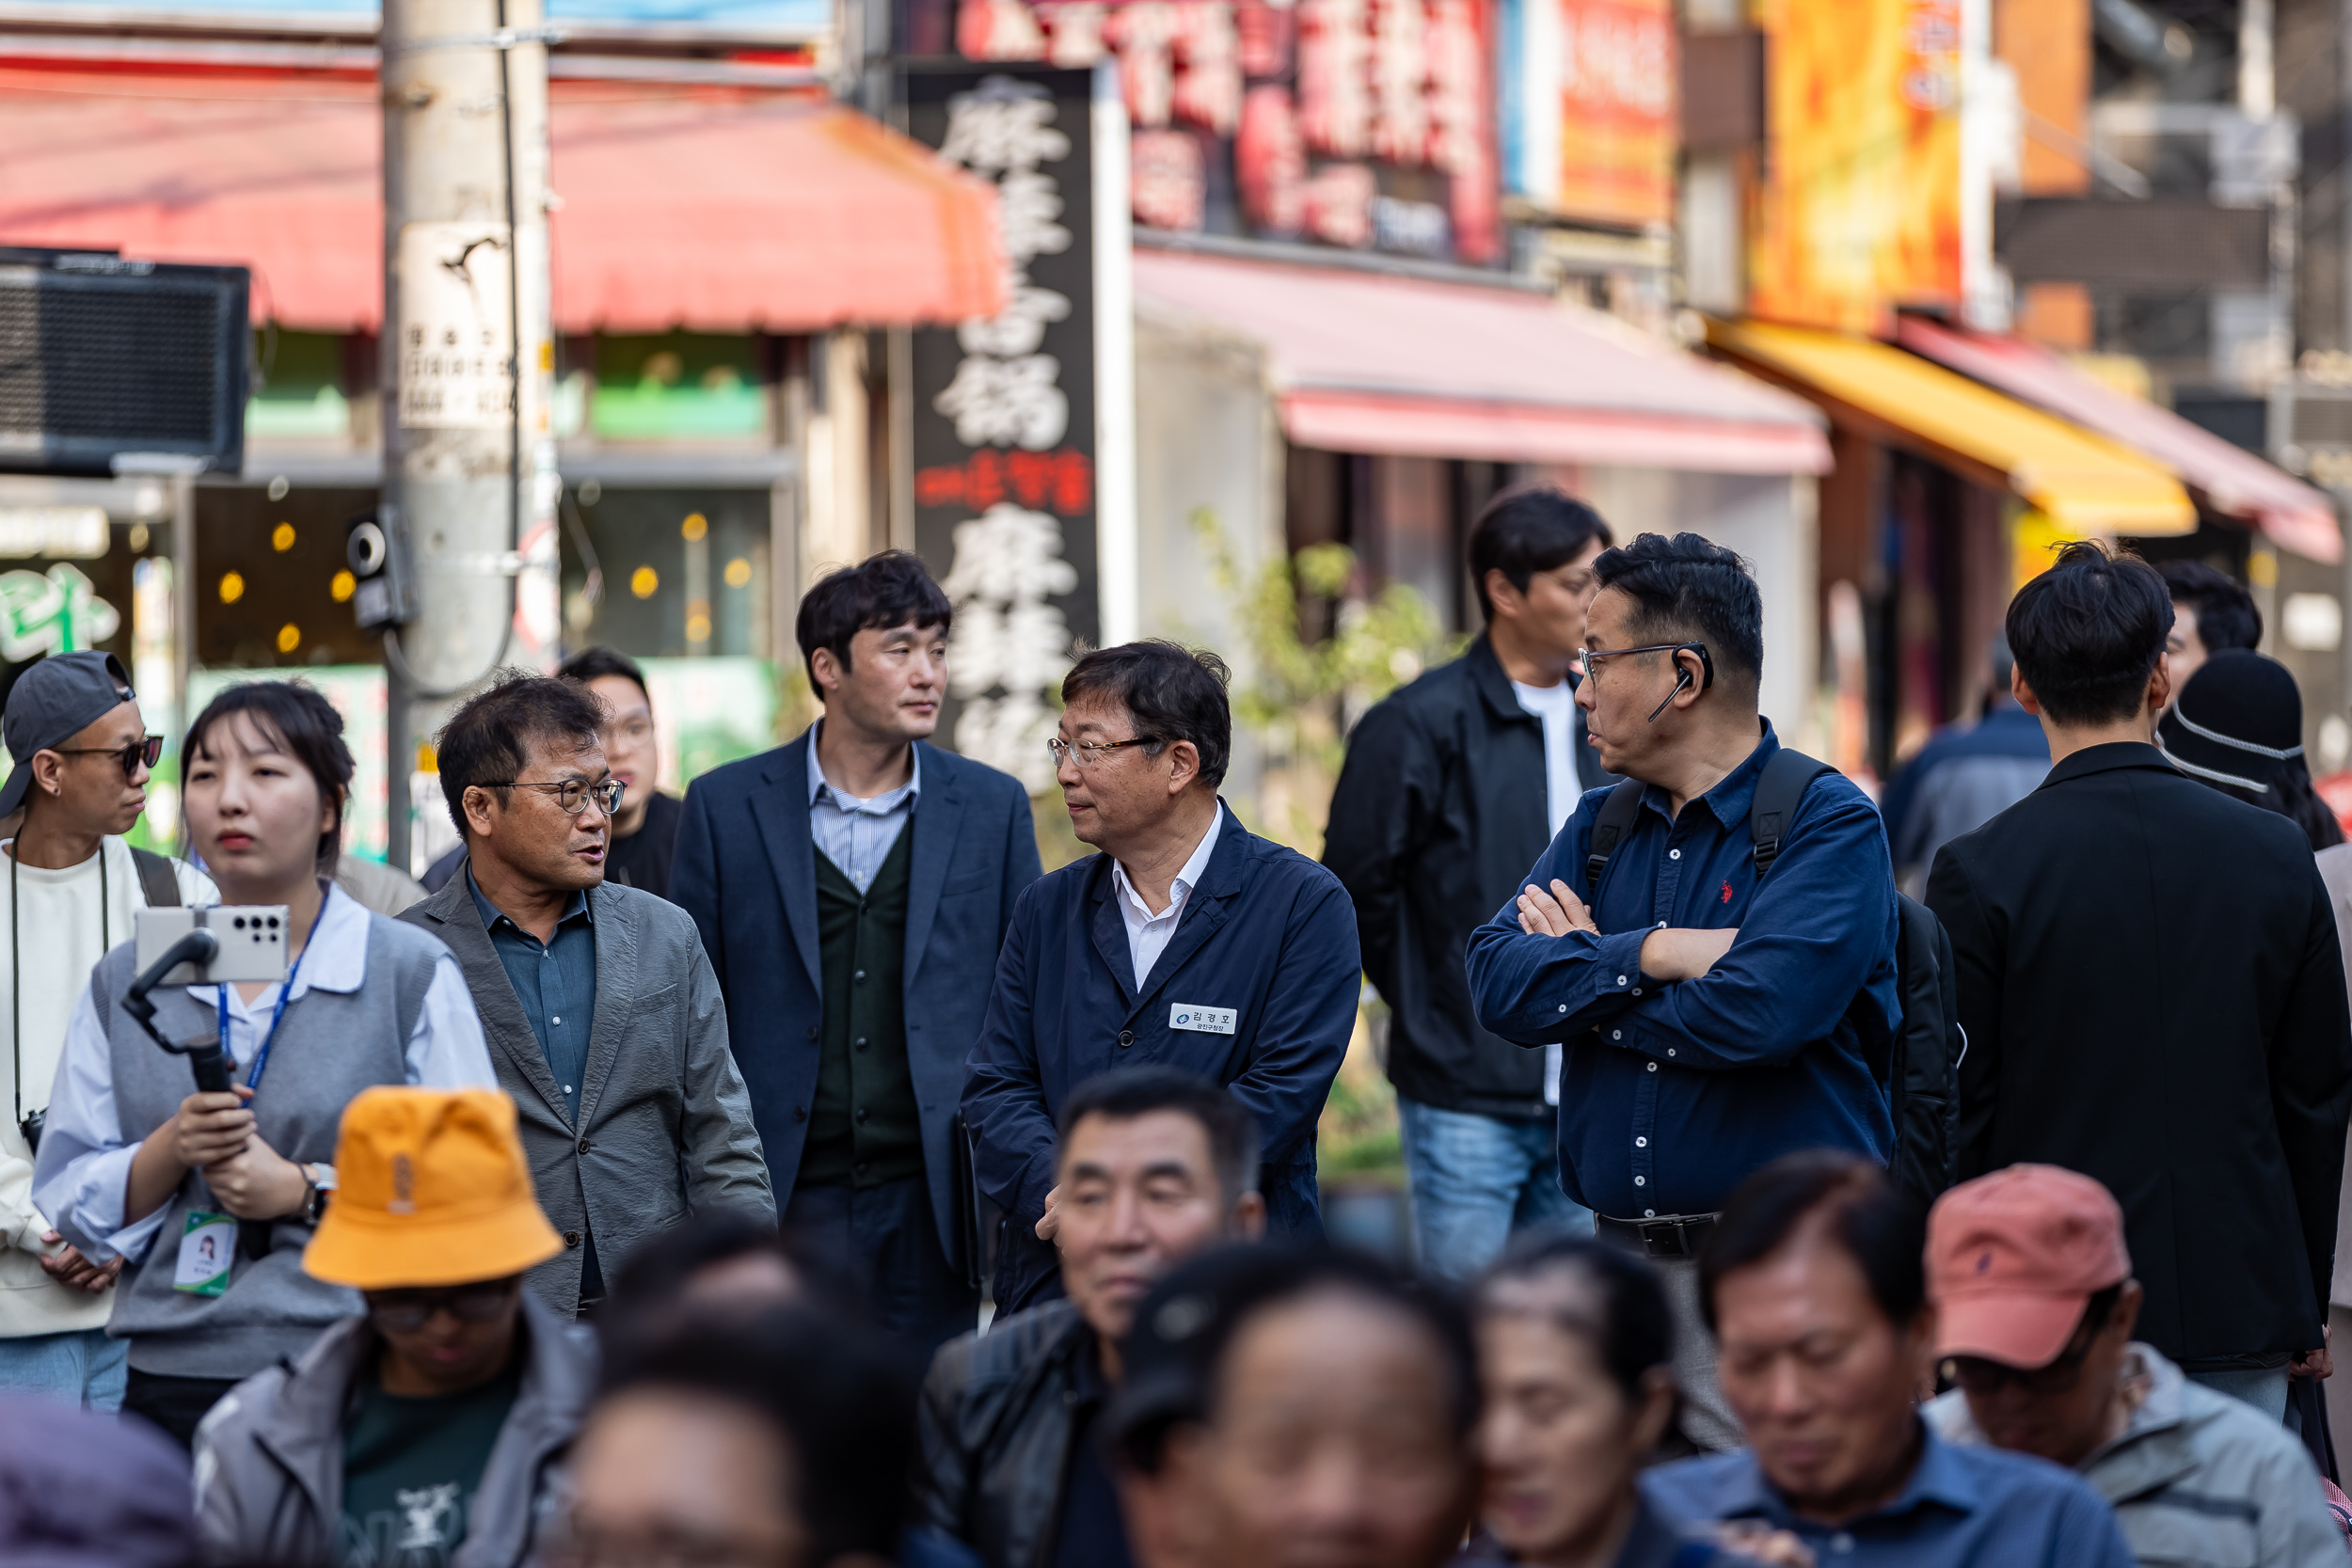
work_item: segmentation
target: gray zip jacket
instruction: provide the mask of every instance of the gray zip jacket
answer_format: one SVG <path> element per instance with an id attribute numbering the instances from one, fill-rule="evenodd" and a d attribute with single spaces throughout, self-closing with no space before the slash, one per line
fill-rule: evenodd
<path id="1" fill-rule="evenodd" d="M 208 1414 L 196 1434 L 194 1469 L 199 1546 L 207 1562 L 326 1562 L 341 1560 L 344 1423 L 358 1384 L 381 1343 L 366 1318 L 356 1316 L 326 1331 L 291 1366 L 282 1363 L 243 1381 Z M 596 1376 L 595 1339 L 589 1330 L 565 1323 L 525 1291 L 522 1301 L 524 1370 L 519 1390 L 484 1470 L 466 1535 L 449 1568 L 519 1568 L 534 1556 L 538 1526 L 555 1465 L 568 1448 L 593 1394 Z"/>
<path id="2" fill-rule="evenodd" d="M 2125 1370 L 2148 1377 L 2149 1390 L 2122 1435 L 2089 1457 L 2076 1472 L 2111 1505 L 2128 1544 L 2143 1568 L 2344 1568 L 2345 1543 L 2327 1507 L 2316 1470 L 2299 1440 L 2247 1404 L 2194 1383 L 2151 1345 L 2134 1342 Z M 1957 1388 L 1927 1404 L 1923 1413 L 1946 1440 L 1966 1445 L 1987 1441 Z"/>

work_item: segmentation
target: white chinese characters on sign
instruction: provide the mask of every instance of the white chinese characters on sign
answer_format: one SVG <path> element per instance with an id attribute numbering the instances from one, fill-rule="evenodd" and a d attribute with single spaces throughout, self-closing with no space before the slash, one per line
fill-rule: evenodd
<path id="1" fill-rule="evenodd" d="M 1008 307 L 999 316 L 962 323 L 957 336 L 964 356 L 933 404 L 964 446 L 1045 452 L 1063 439 L 1071 420 L 1057 356 L 1041 352 L 1047 327 L 1072 314 L 1068 296 L 1030 282 L 1027 268 L 1035 257 L 1068 251 L 1074 236 L 1060 221 L 1065 205 L 1057 180 L 1041 167 L 1070 157 L 1071 137 L 1054 125 L 1057 107 L 1043 86 L 993 75 L 974 90 L 951 96 L 941 157 L 996 181 L 1010 278 Z M 963 704 L 953 736 L 959 752 L 1017 776 L 1033 792 L 1051 786 L 1054 771 L 1044 746 L 1056 720 L 1046 699 L 1069 668 L 1070 628 L 1051 598 L 1076 591 L 1078 573 L 1063 557 L 1060 526 L 1045 513 L 1001 500 L 953 529 L 953 561 L 942 585 L 958 611 L 950 689 Z"/>
<path id="2" fill-rule="evenodd" d="M 416 221 L 401 227 L 398 252 L 401 347 L 397 362 L 399 423 L 405 428 L 504 429 L 512 420 L 516 391 L 512 298 L 507 249 L 511 242 L 504 224 Z"/>

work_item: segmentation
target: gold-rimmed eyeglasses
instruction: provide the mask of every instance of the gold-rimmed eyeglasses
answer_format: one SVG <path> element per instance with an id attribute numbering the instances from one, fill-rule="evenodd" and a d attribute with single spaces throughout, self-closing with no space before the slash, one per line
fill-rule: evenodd
<path id="1" fill-rule="evenodd" d="M 1066 742 L 1056 736 L 1045 742 L 1057 768 L 1074 758 L 1081 770 L 1092 768 L 1112 752 L 1126 748 L 1154 743 L 1158 737 L 1140 736 L 1114 742 L 1089 741 L 1085 742 Z"/>

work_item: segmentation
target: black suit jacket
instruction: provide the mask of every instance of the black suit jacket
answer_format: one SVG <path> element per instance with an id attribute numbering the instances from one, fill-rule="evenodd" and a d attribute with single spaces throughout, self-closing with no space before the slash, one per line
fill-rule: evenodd
<path id="1" fill-rule="evenodd" d="M 1368 710 L 1352 732 L 1330 809 L 1323 859 L 1356 902 L 1365 972 L 1391 1010 L 1387 1069 L 1400 1094 L 1439 1108 L 1511 1119 L 1549 1120 L 1555 1114 L 1544 1098 L 1545 1056 L 1486 1032 L 1477 1022 L 1465 969 L 1469 935 L 1511 897 L 1550 844 L 1545 741 L 1541 719 L 1521 707 L 1505 673 L 1483 633 L 1460 659 L 1427 673 Z M 1579 728 L 1578 765 L 1584 790 L 1613 783 Z"/>
<path id="2" fill-rule="evenodd" d="M 2148 1291 L 2137 1336 L 2193 1370 L 2253 1365 L 2321 1345 L 2352 1090 L 2352 1032 L 2332 908 L 2305 835 L 2291 820 L 2227 797 L 2175 770 L 2153 746 L 2110 743 L 2067 756 L 2032 795 L 1938 852 L 1926 899 L 1951 935 L 1967 1052 L 1961 1068 L 1963 1178 L 2026 1161 L 2061 1164 L 2101 1180 L 2122 1204 L 2136 1275 Z"/>

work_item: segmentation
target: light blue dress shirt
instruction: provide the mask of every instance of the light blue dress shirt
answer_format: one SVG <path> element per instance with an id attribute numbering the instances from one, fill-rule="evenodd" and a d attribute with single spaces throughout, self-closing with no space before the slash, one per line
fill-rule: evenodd
<path id="1" fill-rule="evenodd" d="M 913 773 L 907 784 L 869 800 L 852 796 L 829 784 L 819 765 L 818 741 L 822 721 L 812 730 L 807 758 L 811 830 L 815 847 L 847 876 L 861 894 L 866 892 L 912 816 L 921 787 L 921 748 L 913 748 Z"/>

